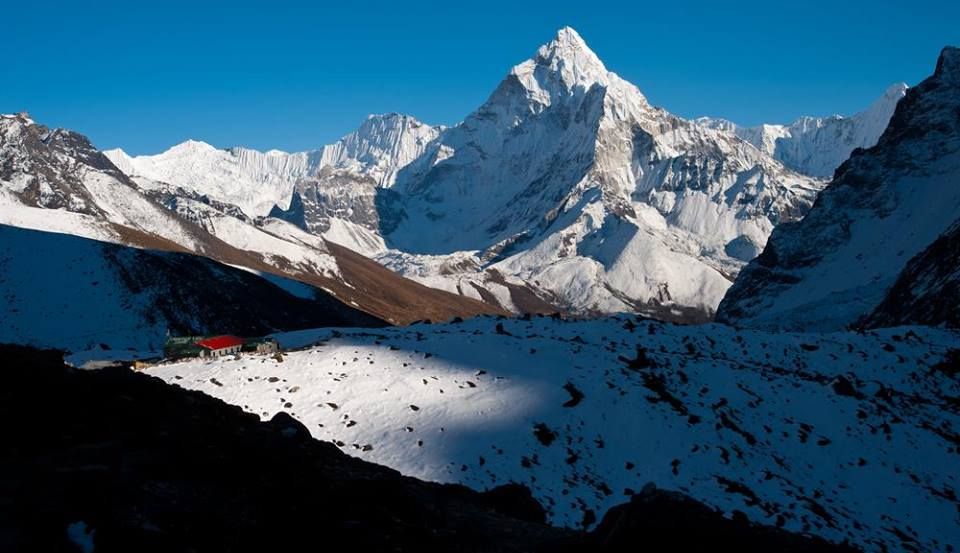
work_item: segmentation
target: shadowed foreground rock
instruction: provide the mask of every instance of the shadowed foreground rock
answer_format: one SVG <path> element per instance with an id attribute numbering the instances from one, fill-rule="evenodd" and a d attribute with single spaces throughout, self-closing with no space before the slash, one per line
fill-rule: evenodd
<path id="1" fill-rule="evenodd" d="M 856 551 L 856 549 L 831 545 L 784 532 L 776 528 L 751 524 L 743 513 L 737 511 L 731 519 L 680 493 L 658 490 L 649 485 L 628 503 L 612 508 L 589 538 L 599 551 L 717 551 L 794 553 L 820 551 Z"/>
<path id="2" fill-rule="evenodd" d="M 6 425 L 0 450 L 0 551 L 201 551 L 554 551 L 713 550 L 728 543 L 739 551 L 806 551 L 841 550 L 812 539 L 727 518 L 682 495 L 646 489 L 629 504 L 614 508 L 591 535 L 544 525 L 544 513 L 522 485 L 510 485 L 481 494 L 461 486 L 426 483 L 343 454 L 334 445 L 313 440 L 306 428 L 283 412 L 267 423 L 215 399 L 166 385 L 162 381 L 120 368 L 89 372 L 64 367 L 58 353 L 0 345 L 4 384 L 0 390 L 0 418 Z"/>

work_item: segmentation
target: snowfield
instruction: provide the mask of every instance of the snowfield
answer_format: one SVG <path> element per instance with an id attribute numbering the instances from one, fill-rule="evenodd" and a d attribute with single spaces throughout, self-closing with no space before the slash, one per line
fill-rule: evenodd
<path id="1" fill-rule="evenodd" d="M 738 509 L 757 521 L 851 543 L 869 550 L 953 551 L 960 545 L 957 459 L 960 452 L 960 383 L 941 362 L 960 342 L 958 332 L 916 327 L 865 333 L 800 334 L 741 331 L 720 325 L 678 326 L 623 316 L 576 323 L 538 317 L 508 320 L 481 318 L 459 323 L 376 330 L 322 329 L 276 335 L 285 348 L 305 348 L 285 354 L 282 361 L 263 356 L 187 361 L 151 368 L 149 373 L 186 388 L 200 390 L 267 419 L 284 410 L 302 422 L 317 439 L 333 441 L 346 452 L 420 478 L 486 489 L 508 482 L 526 483 L 546 508 L 553 524 L 590 527 L 608 509 L 651 481 L 661 488 L 680 490 L 730 515 Z"/>

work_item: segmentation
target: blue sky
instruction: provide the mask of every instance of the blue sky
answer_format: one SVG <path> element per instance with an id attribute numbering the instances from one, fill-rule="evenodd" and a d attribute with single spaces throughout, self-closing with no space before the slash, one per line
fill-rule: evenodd
<path id="1" fill-rule="evenodd" d="M 3 8 L 4 30 L 0 43 L 0 113 L 27 110 L 44 125 L 69 127 L 88 135 L 100 148 L 122 147 L 133 153 L 155 153 L 190 137 L 223 147 L 241 145 L 264 149 L 304 150 L 325 144 L 354 129 L 368 113 L 406 112 L 430 123 L 454 124 L 479 105 L 513 65 L 529 57 L 563 25 L 575 27 L 610 69 L 636 84 L 652 102 L 682 116 L 718 115 L 744 124 L 787 122 L 802 114 L 852 113 L 866 106 L 894 81 L 916 83 L 931 72 L 941 46 L 960 43 L 960 2 L 953 0 L 755 2 L 751 1 L 569 2 L 364 2 L 312 3 L 262 2 L 38 2 L 10 2 Z"/>

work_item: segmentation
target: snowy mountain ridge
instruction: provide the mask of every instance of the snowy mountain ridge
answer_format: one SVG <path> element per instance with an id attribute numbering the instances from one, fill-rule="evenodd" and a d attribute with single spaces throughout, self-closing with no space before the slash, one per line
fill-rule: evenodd
<path id="1" fill-rule="evenodd" d="M 495 307 L 425 287 L 400 277 L 360 255 L 276 218 L 257 224 L 236 207 L 170 184 L 126 175 L 82 135 L 65 129 L 47 129 L 22 114 L 0 118 L 0 225 L 64 234 L 142 249 L 189 253 L 253 272 L 272 284 L 286 279 L 305 283 L 323 295 L 331 294 L 344 303 L 382 320 L 400 324 L 416 320 L 504 312 Z M 205 161 L 224 152 L 193 141 L 173 150 L 172 154 Z M 11 317 L 10 324 L 17 325 L 25 312 Z M 274 158 L 282 162 L 284 157 L 269 153 Z M 339 234 L 350 234 L 338 228 Z"/>
<path id="2" fill-rule="evenodd" d="M 732 132 L 778 160 L 791 169 L 815 177 L 830 178 L 837 167 L 846 160 L 854 149 L 872 147 L 886 128 L 897 104 L 908 88 L 905 83 L 897 83 L 888 87 L 880 98 L 863 111 L 849 117 L 834 115 L 826 117 L 802 116 L 789 125 L 765 124 L 752 127 L 741 127 L 728 120 L 703 117 L 696 119 L 699 124 Z"/>
<path id="3" fill-rule="evenodd" d="M 397 114 L 372 115 L 354 132 L 347 135 L 337 142 L 317 150 L 294 153 L 272 150 L 265 152 L 239 147 L 222 150 L 201 141 L 187 140 L 158 155 L 130 157 L 121 148 L 103 152 L 116 166 L 129 175 L 185 188 L 194 193 L 238 206 L 250 217 L 267 215 L 275 206 L 287 207 L 298 179 L 315 175 L 323 167 L 352 171 L 369 176 L 380 186 L 391 186 L 399 170 L 422 152 L 424 147 L 443 129 L 424 124 L 411 117 Z"/>

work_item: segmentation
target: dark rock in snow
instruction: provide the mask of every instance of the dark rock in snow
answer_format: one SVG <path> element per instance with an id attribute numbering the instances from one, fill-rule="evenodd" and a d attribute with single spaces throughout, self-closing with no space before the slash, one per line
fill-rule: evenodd
<path id="1" fill-rule="evenodd" d="M 679 493 L 661 490 L 647 484 L 641 492 L 632 496 L 629 503 L 612 508 L 604 517 L 590 538 L 595 543 L 596 551 L 735 551 L 739 553 L 799 553 L 857 551 L 852 548 L 840 545 L 834 545 L 819 539 L 795 535 L 778 529 L 750 523 L 742 512 L 731 519 Z"/>
<path id="2" fill-rule="evenodd" d="M 577 406 L 586 396 L 574 385 L 570 382 L 568 382 L 562 387 L 567 391 L 571 398 L 567 402 L 563 403 L 563 407 L 571 408 Z"/>
<path id="3" fill-rule="evenodd" d="M 541 524 L 546 522 L 546 513 L 542 506 L 534 498 L 528 487 L 518 483 L 509 483 L 481 493 L 482 500 L 497 512 L 507 515 L 517 519 Z"/>
<path id="4" fill-rule="evenodd" d="M 545 446 L 551 445 L 557 437 L 557 433 L 552 430 L 544 423 L 537 423 L 534 427 L 534 435 L 541 444 Z"/>

